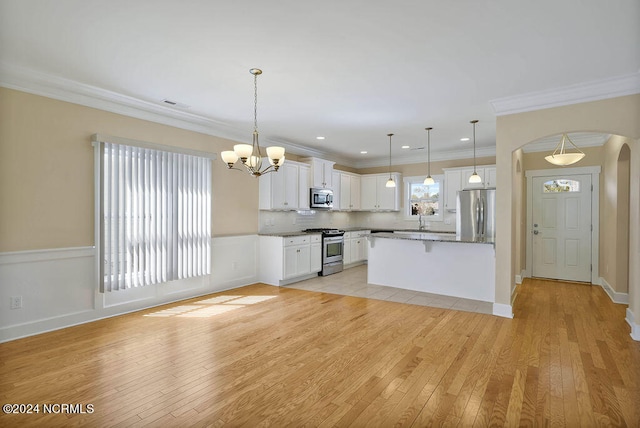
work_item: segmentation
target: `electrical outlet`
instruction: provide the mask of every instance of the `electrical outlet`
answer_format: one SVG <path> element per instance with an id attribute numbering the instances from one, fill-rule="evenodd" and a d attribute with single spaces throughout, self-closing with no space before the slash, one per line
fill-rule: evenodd
<path id="1" fill-rule="evenodd" d="M 10 309 L 21 309 L 22 307 L 22 296 L 12 296 L 10 299 Z"/>

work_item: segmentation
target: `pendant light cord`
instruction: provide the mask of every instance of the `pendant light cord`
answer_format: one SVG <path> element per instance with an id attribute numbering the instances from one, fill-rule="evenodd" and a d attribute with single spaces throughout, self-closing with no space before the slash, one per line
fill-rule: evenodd
<path id="1" fill-rule="evenodd" d="M 390 179 L 391 179 L 391 142 L 391 136 L 392 138 L 393 134 L 388 134 L 389 138 L 389 164 L 388 171 Z"/>
<path id="2" fill-rule="evenodd" d="M 428 128 L 426 128 L 426 129 L 428 133 L 428 174 L 429 178 L 431 176 L 430 171 L 430 131 L 432 128 L 430 127 Z"/>
<path id="3" fill-rule="evenodd" d="M 474 174 L 478 174 L 476 172 L 476 123 L 479 121 L 477 120 L 472 120 L 471 122 L 473 125 L 473 148 L 474 168 Z"/>

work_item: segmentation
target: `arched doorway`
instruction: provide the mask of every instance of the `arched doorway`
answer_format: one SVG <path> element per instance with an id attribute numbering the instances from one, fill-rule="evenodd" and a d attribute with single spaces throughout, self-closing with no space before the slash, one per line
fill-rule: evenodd
<path id="1" fill-rule="evenodd" d="M 617 161 L 617 196 L 616 200 L 617 204 L 616 211 L 616 267 L 615 265 L 616 280 L 615 289 L 621 293 L 627 294 L 629 290 L 629 224 L 630 202 L 630 163 L 631 153 L 628 144 L 623 144 L 620 150 Z"/>
<path id="2" fill-rule="evenodd" d="M 640 100 L 640 94 L 575 104 L 498 116 L 496 130 L 496 155 L 498 191 L 496 209 L 497 214 L 496 223 L 507 226 L 497 230 L 496 237 L 496 303 L 507 304 L 514 298 L 516 261 L 522 254 L 515 245 L 517 232 L 524 219 L 516 217 L 515 198 L 517 187 L 513 157 L 522 155 L 522 147 L 528 143 L 550 135 L 556 135 L 569 130 L 586 130 L 626 136 L 631 150 L 630 175 L 630 193 L 635 196 L 630 199 L 630 220 L 629 224 L 630 246 L 633 250 L 633 258 L 629 266 L 629 307 L 627 311 L 627 320 L 632 329 L 631 336 L 640 341 L 640 196 L 640 179 L 640 127 L 637 121 L 637 111 Z"/>

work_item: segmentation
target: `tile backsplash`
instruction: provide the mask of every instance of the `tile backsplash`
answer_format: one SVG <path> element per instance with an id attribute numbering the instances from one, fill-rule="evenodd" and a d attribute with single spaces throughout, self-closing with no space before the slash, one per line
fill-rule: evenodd
<path id="1" fill-rule="evenodd" d="M 322 211 L 261 211 L 259 213 L 259 233 L 272 233 L 293 232 L 313 228 L 347 228 L 358 227 L 382 229 L 413 229 L 418 227 L 417 219 L 407 220 L 402 212 L 344 212 Z M 445 213 L 445 221 L 431 222 L 426 225 L 429 230 L 440 231 L 455 231 L 455 214 Z"/>

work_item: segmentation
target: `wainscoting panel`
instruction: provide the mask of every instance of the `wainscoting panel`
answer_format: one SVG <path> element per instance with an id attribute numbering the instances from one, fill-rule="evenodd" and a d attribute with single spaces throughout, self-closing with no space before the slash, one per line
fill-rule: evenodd
<path id="1" fill-rule="evenodd" d="M 184 299 L 251 284 L 257 282 L 257 251 L 258 235 L 252 235 L 212 238 L 212 275 L 103 294 L 99 292 L 95 277 L 95 249 L 91 247 L 54 249 L 6 253 L 0 254 L 0 342 L 33 335 Z M 22 308 L 10 309 L 12 297 L 22 297 Z"/>
<path id="2" fill-rule="evenodd" d="M 211 289 L 218 291 L 237 287 L 258 282 L 258 245 L 259 241 L 257 235 L 244 235 L 242 236 L 220 237 L 212 239 L 212 262 Z"/>

